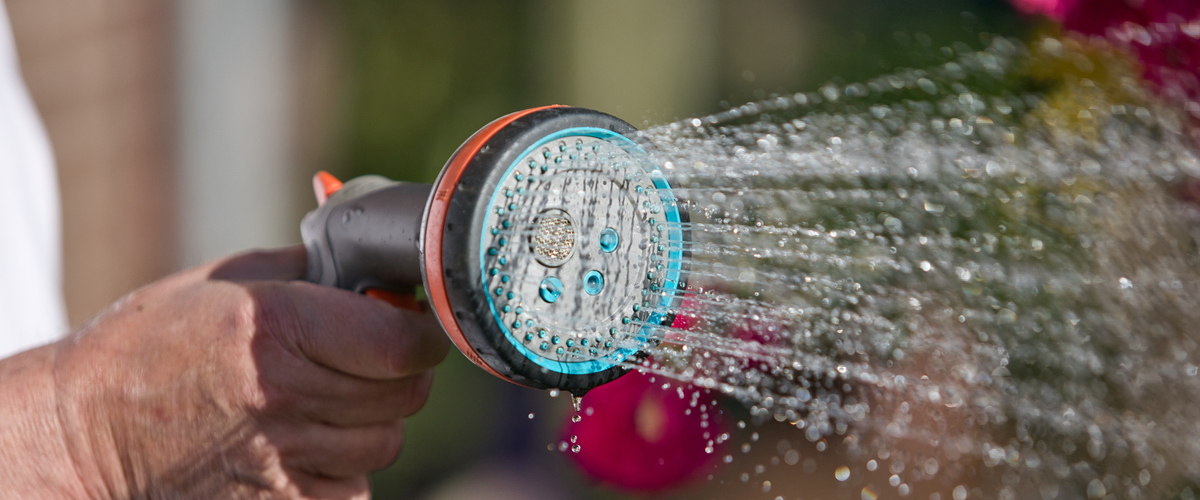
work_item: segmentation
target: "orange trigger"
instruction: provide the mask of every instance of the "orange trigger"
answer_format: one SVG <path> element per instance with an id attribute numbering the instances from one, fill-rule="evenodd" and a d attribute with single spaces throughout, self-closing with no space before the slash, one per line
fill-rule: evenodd
<path id="1" fill-rule="evenodd" d="M 317 199 L 319 205 L 323 205 L 329 197 L 341 189 L 343 183 L 331 174 L 325 171 L 318 171 L 313 178 L 313 183 L 314 193 Z"/>
<path id="2" fill-rule="evenodd" d="M 424 312 L 422 305 L 416 298 L 415 294 L 404 294 L 392 292 L 380 289 L 368 289 L 364 292 L 366 296 L 386 302 L 395 307 L 418 312 Z"/>

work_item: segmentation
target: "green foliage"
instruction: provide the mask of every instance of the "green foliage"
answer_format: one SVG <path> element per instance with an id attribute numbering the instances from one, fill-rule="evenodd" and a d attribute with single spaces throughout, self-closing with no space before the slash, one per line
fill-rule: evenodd
<path id="1" fill-rule="evenodd" d="M 523 49 L 522 27 L 527 1 L 493 2 L 480 0 L 426 1 L 355 0 L 339 3 L 348 73 L 345 100 L 344 158 L 347 175 L 379 174 L 400 180 L 432 182 L 453 151 L 476 130 L 497 117 L 533 104 L 523 92 L 529 51 Z"/>

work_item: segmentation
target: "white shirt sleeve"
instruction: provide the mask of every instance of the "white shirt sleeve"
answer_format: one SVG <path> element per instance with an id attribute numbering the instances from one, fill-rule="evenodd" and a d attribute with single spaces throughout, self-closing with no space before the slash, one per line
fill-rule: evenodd
<path id="1" fill-rule="evenodd" d="M 0 0 L 0 358 L 56 339 L 65 333 L 67 327 L 61 286 L 61 228 L 57 181 L 52 150 L 47 136 L 21 76 L 7 13 Z"/>

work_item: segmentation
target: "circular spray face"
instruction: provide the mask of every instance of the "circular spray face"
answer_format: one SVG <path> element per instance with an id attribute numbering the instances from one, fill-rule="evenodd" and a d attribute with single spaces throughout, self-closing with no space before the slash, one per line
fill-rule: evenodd
<path id="1" fill-rule="evenodd" d="M 643 145 L 630 138 L 636 129 L 613 116 L 581 108 L 553 107 L 513 114 L 482 129 L 455 154 L 434 187 L 425 222 L 425 277 L 430 299 L 451 338 L 472 361 L 495 374 L 524 385 L 582 392 L 620 376 L 645 348 L 662 338 L 662 326 L 670 323 L 686 280 L 686 214 L 676 202 L 670 185 Z"/>
<path id="2" fill-rule="evenodd" d="M 527 148 L 509 167 L 492 196 L 481 239 L 482 288 L 488 291 L 489 309 L 514 349 L 541 367 L 568 374 L 596 374 L 622 362 L 659 338 L 658 328 L 675 302 L 681 273 L 682 238 L 679 212 L 668 184 L 640 146 L 624 136 L 605 129 L 578 126 L 551 134 Z"/>

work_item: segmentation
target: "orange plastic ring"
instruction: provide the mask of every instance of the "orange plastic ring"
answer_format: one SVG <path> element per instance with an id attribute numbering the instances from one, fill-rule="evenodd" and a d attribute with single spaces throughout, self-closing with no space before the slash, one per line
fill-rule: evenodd
<path id="1" fill-rule="evenodd" d="M 432 196 L 426 212 L 423 240 L 426 291 L 429 301 L 447 334 L 457 347 L 475 364 L 493 375 L 509 381 L 506 376 L 499 373 L 478 355 L 465 338 L 451 307 L 446 289 L 442 263 L 442 238 L 449 202 L 466 167 L 486 142 L 498 132 L 516 120 L 535 112 L 565 106 L 551 105 L 511 113 L 490 123 L 470 137 L 451 158 L 435 183 Z"/>

